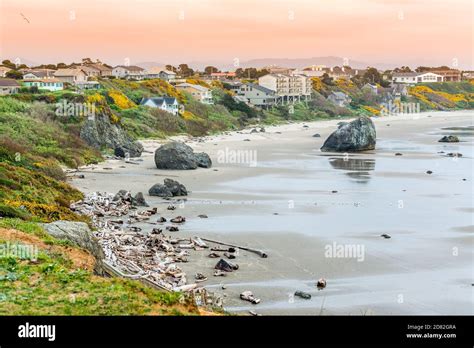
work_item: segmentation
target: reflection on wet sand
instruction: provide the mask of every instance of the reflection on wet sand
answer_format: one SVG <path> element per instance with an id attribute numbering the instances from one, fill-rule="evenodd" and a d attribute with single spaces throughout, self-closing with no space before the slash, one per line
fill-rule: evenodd
<path id="1" fill-rule="evenodd" d="M 370 177 L 369 171 L 373 171 L 375 168 L 375 159 L 353 158 L 350 157 L 336 158 L 333 157 L 329 159 L 329 162 L 334 169 L 344 170 L 348 172 L 345 174 L 358 182 L 365 183 L 369 181 Z"/>

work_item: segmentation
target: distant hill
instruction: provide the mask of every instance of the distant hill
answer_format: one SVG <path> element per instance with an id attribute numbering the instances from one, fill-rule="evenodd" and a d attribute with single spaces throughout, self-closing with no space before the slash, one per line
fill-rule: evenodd
<path id="1" fill-rule="evenodd" d="M 164 67 L 166 64 L 161 63 L 157 62 L 139 62 L 141 63 L 132 64 L 138 66 L 144 69 L 148 69 L 154 67 Z"/>
<path id="2" fill-rule="evenodd" d="M 344 63 L 344 58 L 333 56 L 327 56 L 323 57 L 301 58 L 290 59 L 280 58 L 270 58 L 254 59 L 242 62 L 240 62 L 240 67 L 244 68 L 251 67 L 259 68 L 271 65 L 294 68 L 298 68 L 300 69 L 312 65 L 324 65 L 329 67 L 338 66 L 342 66 Z M 362 69 L 371 66 L 381 69 L 388 69 L 392 67 L 391 64 L 372 63 L 348 59 L 348 65 L 353 68 Z M 236 68 L 230 65 L 223 67 L 224 70 Z"/>

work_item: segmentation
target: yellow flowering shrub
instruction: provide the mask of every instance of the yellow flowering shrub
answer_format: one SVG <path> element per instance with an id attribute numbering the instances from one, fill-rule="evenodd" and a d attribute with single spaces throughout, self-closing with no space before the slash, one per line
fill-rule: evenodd
<path id="1" fill-rule="evenodd" d="M 136 106 L 136 104 L 126 97 L 123 93 L 118 90 L 109 90 L 108 93 L 109 97 L 113 99 L 115 105 L 116 105 L 121 109 L 128 109 L 132 107 Z"/>
<path id="2" fill-rule="evenodd" d="M 320 92 L 323 90 L 323 84 L 320 78 L 316 77 L 311 77 L 312 87 L 315 91 Z"/>
<path id="3" fill-rule="evenodd" d="M 379 115 L 380 114 L 380 110 L 379 110 L 375 108 L 370 106 L 364 106 L 366 105 L 362 106 L 365 110 L 375 115 Z"/>

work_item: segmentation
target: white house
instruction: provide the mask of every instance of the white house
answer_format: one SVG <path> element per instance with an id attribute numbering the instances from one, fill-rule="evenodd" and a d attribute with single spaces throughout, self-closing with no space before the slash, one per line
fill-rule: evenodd
<path id="1" fill-rule="evenodd" d="M 4 78 L 0 78 L 0 95 L 4 95 L 18 93 L 20 86 L 16 80 L 12 79 Z"/>
<path id="2" fill-rule="evenodd" d="M 31 70 L 27 72 L 23 75 L 23 79 L 51 79 L 55 78 L 54 73 L 55 75 L 56 70 L 48 69 L 39 69 L 37 70 Z"/>
<path id="3" fill-rule="evenodd" d="M 68 83 L 75 84 L 79 82 L 87 81 L 87 75 L 82 69 L 76 68 L 74 69 L 58 69 L 58 70 L 54 72 L 54 77 L 55 77 L 63 82 Z"/>
<path id="4" fill-rule="evenodd" d="M 276 96 L 276 103 L 282 102 L 283 104 L 292 102 L 293 103 L 305 99 L 303 100 L 310 99 L 312 87 L 310 78 L 302 75 L 272 74 L 268 74 L 259 78 L 259 85 L 271 90 L 275 92 Z"/>
<path id="5" fill-rule="evenodd" d="M 392 83 L 399 83 L 412 84 L 428 82 L 443 82 L 444 80 L 443 76 L 441 75 L 430 72 L 424 72 L 420 73 L 416 72 L 408 72 L 406 73 L 393 73 L 392 78 Z"/>
<path id="6" fill-rule="evenodd" d="M 174 81 L 176 78 L 176 73 L 167 69 L 159 67 L 152 67 L 146 71 L 145 76 L 148 78 L 159 78 L 164 80 L 168 82 Z"/>
<path id="7" fill-rule="evenodd" d="M 179 104 L 176 99 L 177 98 L 171 97 L 154 97 L 150 98 L 143 98 L 140 104 L 141 105 L 150 107 L 155 108 L 159 108 L 174 115 L 177 115 L 179 111 Z"/>
<path id="8" fill-rule="evenodd" d="M 210 89 L 200 85 L 196 85 L 188 83 L 182 83 L 175 86 L 177 90 L 182 91 L 189 93 L 195 98 L 202 103 L 207 104 L 213 104 L 212 92 Z"/>
<path id="9" fill-rule="evenodd" d="M 136 66 L 127 66 L 121 65 L 113 68 L 112 73 L 112 75 L 116 77 L 117 78 L 122 78 L 140 80 L 144 79 L 146 76 L 145 70 L 143 68 Z"/>

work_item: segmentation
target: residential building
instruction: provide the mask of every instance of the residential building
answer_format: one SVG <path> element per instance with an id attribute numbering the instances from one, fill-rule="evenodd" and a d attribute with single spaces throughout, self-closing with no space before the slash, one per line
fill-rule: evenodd
<path id="1" fill-rule="evenodd" d="M 429 82 L 443 82 L 444 80 L 443 76 L 430 72 L 408 72 L 404 73 L 392 73 L 392 83 L 400 83 L 411 84 Z"/>
<path id="2" fill-rule="evenodd" d="M 42 79 L 34 78 L 32 79 L 24 79 L 22 82 L 25 87 L 36 87 L 39 89 L 54 91 L 63 90 L 64 88 L 64 82 L 57 78 L 48 78 Z"/>
<path id="3" fill-rule="evenodd" d="M 57 70 L 47 69 L 31 69 L 33 70 L 29 70 L 23 74 L 23 79 L 51 79 L 55 78 L 54 74 Z"/>
<path id="4" fill-rule="evenodd" d="M 467 80 L 474 79 L 474 71 L 463 71 L 462 74 L 462 78 L 463 80 Z"/>
<path id="5" fill-rule="evenodd" d="M 82 69 L 76 68 L 70 68 L 68 69 L 58 69 L 54 74 L 55 77 L 65 83 L 75 84 L 79 82 L 87 81 L 87 75 Z"/>
<path id="6" fill-rule="evenodd" d="M 176 73 L 172 71 L 165 68 L 159 67 L 152 67 L 145 72 L 145 77 L 148 78 L 159 78 L 168 82 L 171 82 L 175 80 L 177 75 Z"/>
<path id="7" fill-rule="evenodd" d="M 74 85 L 79 89 L 81 90 L 94 89 L 99 89 L 100 87 L 100 83 L 97 81 L 80 81 L 82 82 L 78 82 Z"/>
<path id="8" fill-rule="evenodd" d="M 378 86 L 375 84 L 366 83 L 361 89 L 363 90 L 367 90 L 376 95 L 378 94 Z"/>
<path id="9" fill-rule="evenodd" d="M 247 83 L 245 84 L 241 84 L 239 89 L 237 91 L 237 96 L 245 98 L 244 99 L 240 98 L 237 100 L 243 101 L 251 105 L 263 108 L 267 108 L 275 104 L 275 91 L 259 85 L 251 83 Z"/>
<path id="10" fill-rule="evenodd" d="M 442 76 L 444 82 L 457 82 L 461 81 L 462 77 L 462 74 L 460 70 L 447 68 L 431 68 L 427 71 L 441 76 Z"/>
<path id="11" fill-rule="evenodd" d="M 275 65 L 271 65 L 269 66 L 263 67 L 262 70 L 266 70 L 271 74 L 291 74 L 292 71 L 296 69 L 290 68 L 282 67 Z"/>
<path id="12" fill-rule="evenodd" d="M 311 95 L 312 85 L 309 77 L 302 75 L 272 74 L 268 74 L 259 78 L 259 85 L 271 90 L 275 92 L 275 102 L 284 104 L 297 102 L 298 101 L 309 99 Z"/>
<path id="13" fill-rule="evenodd" d="M 332 92 L 328 97 L 327 99 L 333 103 L 341 107 L 343 107 L 348 106 L 351 101 L 351 97 L 346 94 L 342 92 Z"/>
<path id="14" fill-rule="evenodd" d="M 200 85 L 196 85 L 188 83 L 183 83 L 176 85 L 175 88 L 180 91 L 184 91 L 190 94 L 199 101 L 205 104 L 213 104 L 212 92 L 210 89 Z"/>
<path id="15" fill-rule="evenodd" d="M 212 80 L 218 80 L 222 81 L 230 79 L 234 79 L 236 77 L 236 73 L 234 72 L 217 72 L 209 74 L 209 78 Z"/>
<path id="16" fill-rule="evenodd" d="M 154 108 L 158 108 L 165 111 L 174 114 L 172 115 L 177 115 L 179 111 L 179 104 L 176 99 L 177 98 L 169 97 L 153 97 L 151 98 L 143 98 L 140 104 L 146 106 Z"/>
<path id="17" fill-rule="evenodd" d="M 127 66 L 121 65 L 113 68 L 112 73 L 112 75 L 118 78 L 141 80 L 145 78 L 146 76 L 145 70 L 143 68 L 136 66 L 131 66 L 133 65 Z"/>
<path id="18" fill-rule="evenodd" d="M 0 66 L 0 77 L 5 77 L 7 72 L 11 70 L 10 68 L 4 66 Z"/>
<path id="19" fill-rule="evenodd" d="M 84 65 L 98 70 L 99 70 L 99 76 L 102 77 L 107 77 L 112 76 L 112 68 L 101 63 L 92 63 L 94 64 L 90 64 Z"/>
<path id="20" fill-rule="evenodd" d="M 101 76 L 101 71 L 97 68 L 92 65 L 82 65 L 74 67 L 82 70 L 86 73 L 87 77 L 97 77 Z"/>
<path id="21" fill-rule="evenodd" d="M 20 85 L 16 80 L 12 79 L 4 78 L 0 78 L 0 95 L 6 95 L 11 94 L 18 93 L 19 89 L 20 89 Z"/>

